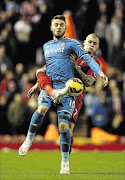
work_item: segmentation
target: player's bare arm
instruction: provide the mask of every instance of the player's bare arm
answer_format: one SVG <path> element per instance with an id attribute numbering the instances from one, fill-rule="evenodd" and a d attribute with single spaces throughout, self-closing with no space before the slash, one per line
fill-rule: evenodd
<path id="1" fill-rule="evenodd" d="M 28 92 L 27 94 L 28 98 L 31 98 L 32 96 L 35 97 L 35 95 L 39 92 L 38 81 Z M 46 68 L 45 64 L 43 67 L 38 69 L 36 72 L 36 77 L 38 73 L 41 72 L 45 72 Z"/>
<path id="2" fill-rule="evenodd" d="M 38 83 L 36 83 L 28 92 L 27 94 L 28 98 L 31 98 L 33 96 L 34 98 L 39 91 Z"/>
<path id="3" fill-rule="evenodd" d="M 86 75 L 77 64 L 77 55 L 74 53 L 72 53 L 70 57 L 71 57 L 72 63 L 73 63 L 75 68 L 79 74 L 81 78 L 81 79 L 86 87 L 87 87 L 91 86 L 94 82 L 94 79 L 90 76 Z"/>

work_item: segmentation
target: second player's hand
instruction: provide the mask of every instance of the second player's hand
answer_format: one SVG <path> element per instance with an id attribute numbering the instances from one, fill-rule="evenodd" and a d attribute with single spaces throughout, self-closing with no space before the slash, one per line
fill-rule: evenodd
<path id="1" fill-rule="evenodd" d="M 103 85 L 105 88 L 108 84 L 108 78 L 104 73 L 100 73 L 100 75 L 99 75 L 103 81 Z"/>
<path id="2" fill-rule="evenodd" d="M 76 54 L 72 53 L 70 56 L 71 60 L 74 65 L 77 64 L 77 60 L 78 58 Z"/>
<path id="3" fill-rule="evenodd" d="M 37 93 L 38 93 L 39 89 L 37 86 L 38 85 L 34 85 L 28 92 L 27 94 L 28 98 L 31 98 L 33 96 L 34 98 Z"/>

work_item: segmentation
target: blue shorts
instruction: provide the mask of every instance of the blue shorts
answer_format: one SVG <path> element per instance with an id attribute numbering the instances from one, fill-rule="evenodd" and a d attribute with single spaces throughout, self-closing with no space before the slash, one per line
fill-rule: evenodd
<path id="1" fill-rule="evenodd" d="M 59 114 L 63 112 L 67 113 L 69 118 L 71 118 L 75 107 L 75 98 L 68 95 L 65 95 L 60 102 L 60 104 L 54 104 L 57 108 L 57 113 Z M 41 90 L 41 91 L 38 97 L 38 107 L 42 105 L 45 106 L 46 106 L 50 109 L 51 106 L 53 102 L 52 102 L 51 98 L 45 90 Z"/>

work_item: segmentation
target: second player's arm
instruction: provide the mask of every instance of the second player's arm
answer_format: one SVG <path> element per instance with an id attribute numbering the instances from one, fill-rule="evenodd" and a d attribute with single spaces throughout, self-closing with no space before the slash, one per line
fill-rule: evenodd
<path id="1" fill-rule="evenodd" d="M 103 73 L 100 67 L 96 61 L 89 55 L 87 51 L 84 50 L 83 46 L 76 41 L 74 41 L 74 43 L 72 47 L 72 51 L 75 52 L 80 59 L 84 60 L 95 73 L 102 78 L 103 82 L 103 85 L 104 87 L 108 85 L 108 80 L 107 76 Z"/>
<path id="2" fill-rule="evenodd" d="M 31 98 L 34 94 L 34 98 L 35 96 L 39 91 L 38 83 L 37 83 L 31 88 L 30 89 L 27 94 L 28 98 Z"/>
<path id="3" fill-rule="evenodd" d="M 70 56 L 75 68 L 79 75 L 80 75 L 81 79 L 85 85 L 87 87 L 91 86 L 94 82 L 95 81 L 92 77 L 85 74 L 77 64 L 77 56 L 75 54 L 71 54 L 71 56 Z"/>
<path id="4" fill-rule="evenodd" d="M 29 99 L 30 98 L 34 95 L 35 98 L 36 93 L 39 92 L 38 82 L 28 91 L 27 95 Z M 39 72 L 45 72 L 46 68 L 45 64 L 44 66 L 36 71 L 36 77 L 38 73 Z"/>
<path id="5" fill-rule="evenodd" d="M 75 68 L 79 74 L 81 78 L 81 79 L 86 87 L 88 87 L 92 85 L 93 85 L 94 81 L 94 79 L 92 77 L 85 74 L 78 65 L 74 65 Z"/>

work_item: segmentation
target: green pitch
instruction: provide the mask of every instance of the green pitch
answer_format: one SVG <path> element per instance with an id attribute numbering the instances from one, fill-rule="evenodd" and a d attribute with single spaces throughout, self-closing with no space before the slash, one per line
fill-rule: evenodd
<path id="1" fill-rule="evenodd" d="M 71 174 L 67 175 L 61 175 L 59 174 L 61 157 L 60 152 L 40 151 L 29 151 L 27 155 L 24 157 L 19 156 L 17 151 L 13 151 L 15 152 L 0 152 L 0 180 L 125 180 L 125 156 L 124 152 L 75 152 L 71 154 L 70 159 L 70 168 Z"/>

